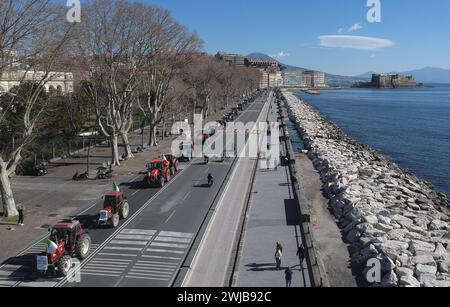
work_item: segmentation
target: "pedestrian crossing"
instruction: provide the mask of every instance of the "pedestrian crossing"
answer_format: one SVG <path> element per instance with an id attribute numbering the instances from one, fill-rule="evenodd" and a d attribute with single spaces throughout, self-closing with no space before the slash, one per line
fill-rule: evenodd
<path id="1" fill-rule="evenodd" d="M 105 278 L 120 278 L 153 281 L 156 282 L 169 282 L 172 278 L 186 253 L 193 238 L 193 233 L 188 233 L 152 230 L 136 229 L 124 229 L 119 233 L 98 252 L 93 259 L 83 266 L 81 270 L 81 275 L 88 278 L 102 277 Z"/>
<path id="2" fill-rule="evenodd" d="M 166 282 L 170 281 L 175 273 L 183 257 L 186 253 L 193 238 L 193 234 L 188 233 L 161 231 L 158 234 L 145 251 L 141 258 L 136 262 L 129 272 L 126 277 L 132 279 L 142 279 Z"/>
<path id="3" fill-rule="evenodd" d="M 173 278 L 194 237 L 192 233 L 138 229 L 123 229 L 110 240 L 106 245 L 92 243 L 90 253 L 96 255 L 86 263 L 82 263 L 81 276 L 95 282 L 96 278 L 109 278 L 133 280 L 143 280 L 166 284 Z M 56 285 L 63 279 L 57 278 L 50 280 L 33 280 L 29 278 L 32 274 L 36 255 L 46 251 L 46 242 L 44 238 L 4 265 L 0 266 L 0 287 L 12 287 L 16 286 L 31 287 L 51 287 Z"/>

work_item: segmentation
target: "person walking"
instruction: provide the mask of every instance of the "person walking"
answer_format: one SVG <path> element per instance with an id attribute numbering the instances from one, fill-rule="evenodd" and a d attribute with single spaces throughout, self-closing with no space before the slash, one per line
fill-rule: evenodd
<path id="1" fill-rule="evenodd" d="M 280 242 L 276 242 L 276 251 L 281 250 L 279 251 L 283 252 L 283 248 Z"/>
<path id="2" fill-rule="evenodd" d="M 302 243 L 298 248 L 297 253 L 298 258 L 299 256 L 301 268 L 303 269 L 303 264 L 305 256 L 305 249 L 303 245 Z"/>
<path id="3" fill-rule="evenodd" d="M 287 269 L 286 267 L 285 273 L 286 287 L 289 288 L 292 286 L 292 280 L 293 272 L 289 266 Z"/>
<path id="4" fill-rule="evenodd" d="M 18 207 L 17 211 L 18 209 L 19 216 L 18 225 L 23 226 L 24 226 L 24 207 L 22 206 L 18 206 Z"/>
<path id="5" fill-rule="evenodd" d="M 277 249 L 276 254 L 275 252 L 276 268 L 278 270 L 282 269 L 281 268 L 281 261 L 282 253 L 280 249 Z"/>

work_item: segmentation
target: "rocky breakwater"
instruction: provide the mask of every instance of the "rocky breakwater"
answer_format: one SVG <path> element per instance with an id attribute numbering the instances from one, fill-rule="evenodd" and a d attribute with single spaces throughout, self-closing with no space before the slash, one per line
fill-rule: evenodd
<path id="1" fill-rule="evenodd" d="M 291 119 L 296 123 L 303 138 L 310 157 L 324 182 L 324 191 L 329 199 L 332 211 L 339 220 L 339 224 L 345 239 L 350 246 L 352 264 L 361 270 L 362 278 L 368 276 L 367 262 L 371 259 L 378 259 L 381 266 L 381 282 L 374 284 L 383 286 L 450 287 L 450 202 L 445 195 L 437 192 L 431 184 L 419 179 L 413 174 L 400 168 L 367 146 L 359 144 L 347 135 L 338 127 L 327 120 L 311 107 L 289 92 L 283 94 L 288 106 Z"/>

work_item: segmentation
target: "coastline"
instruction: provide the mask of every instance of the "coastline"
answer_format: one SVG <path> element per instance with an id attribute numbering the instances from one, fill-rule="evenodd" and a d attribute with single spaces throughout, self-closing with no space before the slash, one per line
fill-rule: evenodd
<path id="1" fill-rule="evenodd" d="M 291 119 L 296 123 L 315 167 L 320 172 L 326 196 L 329 200 L 331 209 L 338 220 L 345 241 L 351 244 L 352 263 L 362 274 L 369 259 L 376 258 L 380 260 L 382 265 L 382 279 L 378 286 L 450 286 L 449 266 L 450 262 L 450 200 L 442 194 L 435 191 L 432 185 L 420 179 L 414 174 L 401 168 L 367 146 L 359 144 L 347 135 L 336 125 L 330 122 L 310 106 L 290 93 L 283 90 L 283 95 L 289 110 Z"/>

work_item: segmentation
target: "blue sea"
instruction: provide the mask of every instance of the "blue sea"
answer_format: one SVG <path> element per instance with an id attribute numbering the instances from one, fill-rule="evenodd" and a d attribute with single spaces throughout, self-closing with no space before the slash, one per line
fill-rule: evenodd
<path id="1" fill-rule="evenodd" d="M 304 99 L 323 115 L 338 125 L 348 134 L 361 143 L 367 144 L 402 167 L 408 169 L 424 179 L 434 184 L 437 190 L 450 196 L 450 85 L 431 85 L 432 87 L 409 89 L 380 90 L 370 89 L 354 89 L 330 91 L 322 91 L 321 95 L 317 96 L 299 92 L 295 94 Z"/>

